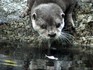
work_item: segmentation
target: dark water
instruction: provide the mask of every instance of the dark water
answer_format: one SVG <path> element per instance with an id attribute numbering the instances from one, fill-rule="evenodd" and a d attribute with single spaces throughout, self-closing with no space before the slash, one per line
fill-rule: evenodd
<path id="1" fill-rule="evenodd" d="M 43 60 L 43 59 L 38 59 L 35 61 L 33 60 L 32 64 L 33 63 L 33 65 L 32 66 L 34 66 L 33 68 L 35 68 L 35 69 L 43 69 L 44 70 L 45 69 L 45 70 L 55 70 L 56 69 L 56 70 L 60 70 L 60 64 L 62 64 L 63 65 L 63 67 L 66 67 L 69 66 L 69 62 L 70 64 L 72 63 L 70 61 L 54 61 L 54 60 Z M 0 70 L 23 70 L 23 67 L 22 66 L 23 66 L 23 63 L 24 61 L 23 60 L 17 60 L 2 54 L 0 54 Z M 56 65 L 56 67 L 53 66 Z M 33 70 L 32 68 L 31 70 Z M 31 65 L 30 65 L 31 68 Z M 33 62 L 35 62 L 33 63 Z M 36 63 L 34 64 L 34 63 Z M 57 69 L 56 68 L 57 68 Z"/>
<path id="2" fill-rule="evenodd" d="M 37 53 L 39 52 L 35 53 L 36 55 L 35 54 L 36 58 L 34 57 L 36 59 L 32 59 L 32 61 L 30 61 L 30 66 L 28 67 L 32 68 L 34 68 L 30 70 L 37 69 L 53 70 L 57 69 L 55 70 L 60 70 L 60 66 L 68 69 L 68 68 L 72 63 L 71 59 L 67 58 L 71 56 L 67 53 L 63 53 L 63 52 L 61 53 L 65 55 L 59 55 L 60 53 L 61 52 L 53 51 L 52 51 L 50 56 L 57 57 L 55 58 L 60 58 L 60 56 L 62 56 L 61 60 L 62 59 L 61 61 L 60 61 L 53 59 L 46 58 L 44 55 L 46 54 L 48 57 L 48 54 L 46 52 L 48 51 L 42 51 L 44 52 L 39 54 Z M 27 61 L 30 59 L 26 60 L 25 59 L 26 57 L 25 57 L 27 53 L 25 53 L 25 51 L 28 52 L 25 50 L 26 51 L 22 50 L 24 51 L 20 50 L 22 51 L 18 51 L 20 49 L 17 49 L 17 52 L 15 49 L 15 53 L 16 51 L 15 55 L 13 51 L 12 54 L 14 55 L 11 56 L 8 55 L 10 54 L 2 54 L 4 53 L 0 54 L 0 70 L 25 70 L 23 69 L 24 61 L 28 62 Z M 40 57 L 43 56 L 45 58 L 43 59 L 38 58 Z M 27 57 L 29 58 L 31 57 L 29 56 Z M 34 52 L 37 50 L 32 51 Z M 53 53 L 56 52 L 58 53 Z M 8 53 L 7 51 L 6 53 Z M 41 54 L 41 56 L 39 55 Z M 64 56 L 65 58 L 63 58 Z M 66 54 L 66 57 L 65 56 Z"/>
<path id="3" fill-rule="evenodd" d="M 90 56 L 83 54 L 85 53 L 75 53 L 79 51 L 76 51 L 72 50 L 73 52 L 65 50 L 64 48 L 63 50 L 60 51 L 62 52 L 55 51 L 51 52 L 51 56 L 57 57 L 59 59 L 57 60 L 53 60 L 45 58 L 46 59 L 32 59 L 30 62 L 30 66 L 28 67 L 32 68 L 40 70 L 42 69 L 42 70 L 46 69 L 44 70 L 93 70 L 93 65 L 92 63 L 93 59 L 91 55 L 88 55 Z M 22 50 L 18 49 L 16 51 L 15 49 L 13 53 L 11 51 L 10 53 L 14 55 L 10 56 L 8 55 L 10 54 L 7 54 L 1 53 L 2 52 L 4 51 L 2 51 L 0 52 L 0 70 L 25 70 L 23 69 L 24 61 L 28 62 L 27 61 L 26 59 L 25 61 L 26 55 L 27 53 L 24 52 L 30 52 L 25 50 L 27 49 Z M 38 51 L 35 56 L 37 57 L 41 57 L 38 55 Z M 43 50 L 43 54 L 44 54 L 48 55 L 46 52 L 45 54 Z M 14 54 L 14 52 L 15 52 L 17 53 Z M 46 57 L 44 55 L 42 56 Z M 27 57 L 30 58 L 30 56 Z M 33 52 L 35 52 L 34 50 Z M 30 69 L 32 70 L 34 69 Z"/>
<path id="4" fill-rule="evenodd" d="M 24 70 L 22 69 L 23 61 L 21 60 L 17 60 L 7 56 L 2 54 L 0 54 L 0 70 Z"/>

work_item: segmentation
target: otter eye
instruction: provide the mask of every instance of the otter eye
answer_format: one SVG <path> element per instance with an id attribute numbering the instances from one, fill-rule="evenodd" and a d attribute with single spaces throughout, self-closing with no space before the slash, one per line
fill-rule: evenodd
<path id="1" fill-rule="evenodd" d="M 64 12 L 63 14 L 62 12 L 61 15 L 64 19 L 65 15 Z"/>
<path id="2" fill-rule="evenodd" d="M 35 20 L 37 16 L 36 13 L 33 13 L 32 18 Z"/>
<path id="3" fill-rule="evenodd" d="M 43 29 L 46 29 L 47 27 L 47 25 L 43 25 L 45 24 L 41 25 L 42 30 Z"/>
<path id="4" fill-rule="evenodd" d="M 62 23 L 57 23 L 56 26 L 56 28 L 59 28 L 61 24 Z"/>

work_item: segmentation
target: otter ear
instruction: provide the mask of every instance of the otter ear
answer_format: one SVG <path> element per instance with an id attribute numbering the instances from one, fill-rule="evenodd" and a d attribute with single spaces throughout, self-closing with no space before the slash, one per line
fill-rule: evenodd
<path id="1" fill-rule="evenodd" d="M 62 18 L 66 17 L 65 16 L 65 14 L 63 13 L 61 13 Z"/>
<path id="2" fill-rule="evenodd" d="M 34 13 L 33 12 L 32 17 L 35 21 L 37 17 L 37 15 L 38 14 Z"/>

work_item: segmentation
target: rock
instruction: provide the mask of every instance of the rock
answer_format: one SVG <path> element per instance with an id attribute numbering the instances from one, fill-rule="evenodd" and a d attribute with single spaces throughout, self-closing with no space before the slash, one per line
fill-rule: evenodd
<path id="1" fill-rule="evenodd" d="M 86 2 L 91 3 L 92 2 L 93 4 L 93 0 L 81 0 L 82 2 Z"/>
<path id="2" fill-rule="evenodd" d="M 0 3 L 0 9 L 1 7 L 0 12 L 1 13 L 0 16 L 1 16 L 7 19 L 7 22 L 14 21 L 19 21 L 20 19 L 20 17 L 19 17 L 21 13 L 21 11 L 23 11 L 26 6 L 26 0 L 17 0 L 19 1 L 15 0 L 1 0 Z M 5 14 L 2 14 L 3 13 Z M 4 17 L 5 16 L 7 17 Z"/>
<path id="3" fill-rule="evenodd" d="M 5 20 L 0 18 L 0 25 L 8 24 L 8 22 L 7 22 L 5 18 Z"/>

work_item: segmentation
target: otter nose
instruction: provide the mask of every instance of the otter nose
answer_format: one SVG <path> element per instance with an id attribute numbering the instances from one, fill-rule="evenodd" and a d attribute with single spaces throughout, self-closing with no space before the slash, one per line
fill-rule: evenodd
<path id="1" fill-rule="evenodd" d="M 54 32 L 50 33 L 49 32 L 48 36 L 53 37 L 57 36 L 56 35 L 56 33 L 52 33 Z"/>

